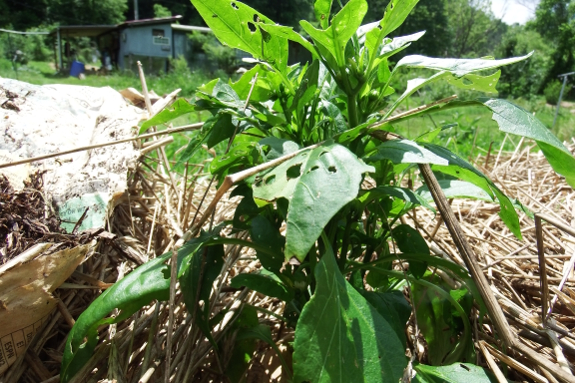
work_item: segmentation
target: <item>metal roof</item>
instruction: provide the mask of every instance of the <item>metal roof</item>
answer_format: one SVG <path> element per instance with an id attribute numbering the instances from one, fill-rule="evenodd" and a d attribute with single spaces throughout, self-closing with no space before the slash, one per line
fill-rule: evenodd
<path id="1" fill-rule="evenodd" d="M 129 27 L 142 25 L 157 24 L 163 23 L 174 22 L 182 18 L 181 14 L 175 16 L 163 17 L 161 18 L 143 19 L 127 21 L 119 24 L 118 25 L 119 28 L 125 27 Z"/>

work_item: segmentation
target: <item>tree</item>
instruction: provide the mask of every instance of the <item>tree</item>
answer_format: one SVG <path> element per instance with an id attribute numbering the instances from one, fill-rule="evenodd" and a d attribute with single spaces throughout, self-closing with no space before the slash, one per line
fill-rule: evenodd
<path id="1" fill-rule="evenodd" d="M 101 0 L 97 1 L 91 0 L 80 1 L 76 0 L 48 0 L 49 4 L 48 11 L 48 17 L 53 23 L 64 24 L 86 25 L 95 24 L 116 24 L 125 21 L 125 13 L 128 7 L 127 0 Z"/>
<path id="2" fill-rule="evenodd" d="M 154 17 L 157 18 L 168 17 L 172 16 L 172 15 L 171 11 L 167 8 L 159 4 L 155 4 L 153 5 L 154 13 Z"/>
<path id="3" fill-rule="evenodd" d="M 575 2 L 568 0 L 541 0 L 536 10 L 536 16 L 534 20 L 528 24 L 528 27 L 540 33 L 554 48 L 551 58 L 553 64 L 551 65 L 544 81 L 539 90 L 540 93 L 545 85 L 555 79 L 560 74 L 572 71 L 575 63 L 573 45 L 575 42 L 575 23 L 572 18 L 575 11 Z"/>
<path id="4" fill-rule="evenodd" d="M 450 0 L 447 8 L 448 22 L 453 38 L 450 44 L 450 56 L 463 57 L 467 57 L 472 56 L 479 57 L 492 54 L 493 47 L 496 41 L 499 41 L 505 31 L 506 27 L 504 23 L 496 18 L 491 11 L 491 4 L 490 0 Z"/>
<path id="5" fill-rule="evenodd" d="M 495 51 L 497 57 L 523 56 L 533 51 L 536 51 L 530 59 L 516 65 L 502 68 L 502 73 L 498 88 L 502 96 L 524 97 L 537 94 L 545 85 L 545 80 L 550 69 L 553 63 L 552 56 L 554 49 L 537 31 L 520 25 L 510 27 Z"/>
<path id="6" fill-rule="evenodd" d="M 448 24 L 447 5 L 445 0 L 420 0 L 418 4 L 413 10 L 403 25 L 392 34 L 398 36 L 406 35 L 426 30 L 425 35 L 415 44 L 406 49 L 405 54 L 412 54 L 416 52 L 429 56 L 442 57 L 447 56 L 449 46 L 452 39 L 451 31 Z M 370 10 L 366 18 L 372 15 L 373 20 L 380 19 L 383 14 L 383 2 L 375 0 L 369 0 Z M 373 14 L 374 10 L 377 13 Z"/>
<path id="7" fill-rule="evenodd" d="M 31 27 L 38 26 L 46 22 L 46 20 L 48 13 L 48 6 L 49 0 L 0 0 L 0 28 L 10 28 L 18 30 L 25 30 Z"/>

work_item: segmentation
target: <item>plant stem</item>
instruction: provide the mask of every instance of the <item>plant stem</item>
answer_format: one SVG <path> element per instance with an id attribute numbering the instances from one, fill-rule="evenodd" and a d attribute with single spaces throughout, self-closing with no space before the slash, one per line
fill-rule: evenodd
<path id="1" fill-rule="evenodd" d="M 359 125 L 357 105 L 355 98 L 355 95 L 348 94 L 347 106 L 348 108 L 348 116 L 349 124 L 350 128 L 357 127 L 355 126 Z"/>

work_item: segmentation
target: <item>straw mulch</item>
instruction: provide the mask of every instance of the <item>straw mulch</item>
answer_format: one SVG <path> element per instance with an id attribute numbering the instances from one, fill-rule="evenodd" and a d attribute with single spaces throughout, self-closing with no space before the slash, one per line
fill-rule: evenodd
<path id="1" fill-rule="evenodd" d="M 160 172 L 154 159 L 146 158 L 140 167 L 130 175 L 129 191 L 114 212 L 94 254 L 84 262 L 69 281 L 69 286 L 56 291 L 63 304 L 36 338 L 26 357 L 13 366 L 4 378 L 4 382 L 57 382 L 66 337 L 75 319 L 106 287 L 120 279 L 140 264 L 173 248 L 175 235 L 180 235 L 193 226 L 214 195 L 214 189 L 202 166 L 189 167 L 184 176 L 172 179 Z M 100 329 L 100 343 L 94 356 L 75 381 L 155 382 L 164 380 L 168 330 L 171 325 L 174 332 L 171 348 L 170 377 L 172 382 L 224 382 L 228 379 L 223 375 L 236 334 L 231 328 L 237 314 L 247 303 L 259 307 L 259 321 L 272 327 L 272 335 L 289 364 L 291 356 L 290 343 L 293 339 L 293 330 L 286 328 L 274 317 L 283 313 L 283 303 L 244 289 L 230 289 L 229 282 L 234 275 L 255 271 L 260 266 L 254 254 L 237 246 L 227 246 L 223 271 L 211 290 L 212 315 L 225 314 L 213 335 L 220 346 L 218 354 L 192 321 L 192 315 L 187 311 L 180 293 L 175 296 L 174 320 L 169 320 L 169 302 L 153 302 L 122 323 Z M 553 347 L 549 335 L 541 327 L 541 295 L 539 291 L 539 270 L 534 224 L 524 213 L 520 215 L 524 241 L 517 240 L 498 218 L 498 205 L 481 201 L 454 200 L 452 206 L 514 331 L 543 358 L 569 365 L 575 361 L 575 336 L 570 332 L 575 324 L 575 278 L 572 274 L 575 239 L 549 225 L 544 227 L 545 249 L 550 288 L 555 298 L 551 317 L 559 347 Z M 519 198 L 530 210 L 544 212 L 570 225 L 574 217 L 574 192 L 552 170 L 544 158 L 531 152 L 532 143 L 518 145 L 516 152 L 487 156 L 479 156 L 474 162 L 512 198 Z M 511 367 L 511 379 L 554 382 L 547 373 L 511 350 L 501 350 L 490 322 L 487 317 L 481 324 L 475 319 L 475 339 L 479 364 L 493 367 L 492 360 Z M 463 264 L 454 244 L 439 217 L 424 209 L 419 208 L 404 220 L 419 228 L 435 253 Z M 247 382 L 288 381 L 288 372 L 282 370 L 280 360 L 269 346 L 261 342 L 246 374 Z M 224 197 L 209 225 L 231 219 L 238 200 Z M 411 352 L 425 362 L 425 350 L 420 335 L 409 336 Z M 413 315 L 407 333 L 413 335 Z M 246 238 L 246 233 L 226 234 Z M 565 284 L 558 287 L 566 274 Z"/>

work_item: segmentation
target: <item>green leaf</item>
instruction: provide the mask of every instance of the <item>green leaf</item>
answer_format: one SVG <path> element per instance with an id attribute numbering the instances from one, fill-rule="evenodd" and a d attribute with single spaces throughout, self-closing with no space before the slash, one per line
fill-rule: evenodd
<path id="1" fill-rule="evenodd" d="M 388 118 L 392 113 L 406 98 L 410 96 L 419 89 L 436 81 L 442 78 L 450 76 L 450 72 L 442 71 L 426 79 L 422 78 L 418 78 L 410 80 L 408 80 L 406 89 L 402 95 L 396 100 L 385 115 L 384 119 Z M 394 70 L 395 73 L 395 67 Z"/>
<path id="2" fill-rule="evenodd" d="M 329 250 L 315 267 L 316 289 L 311 299 L 304 307 L 297 325 L 295 334 L 293 359 L 294 363 L 294 382 L 331 383 L 368 382 L 372 383 L 383 382 L 396 382 L 401 378 L 406 362 L 404 354 L 404 346 L 391 325 L 347 282 L 338 269 L 333 253 Z"/>
<path id="3" fill-rule="evenodd" d="M 237 127 L 232 123 L 232 116 L 228 114 L 219 114 L 215 116 L 216 120 L 210 128 L 209 134 L 207 140 L 208 148 L 211 148 L 223 141 L 232 137 Z"/>
<path id="4" fill-rule="evenodd" d="M 287 218 L 285 257 L 289 259 L 294 255 L 302 262 L 328 222 L 340 209 L 357 196 L 364 173 L 374 171 L 373 167 L 366 165 L 345 147 L 334 143 L 325 143 L 317 148 L 303 152 L 273 169 L 257 176 L 253 188 L 254 198 L 270 201 L 283 197 L 290 201 Z"/>
<path id="5" fill-rule="evenodd" d="M 493 113 L 492 119 L 497 122 L 501 131 L 512 134 L 522 136 L 536 140 L 537 143 L 552 167 L 558 173 L 566 177 L 566 181 L 570 186 L 575 187 L 575 160 L 567 148 L 552 134 L 550 130 L 546 127 L 530 113 L 506 100 L 492 99 L 480 99 L 479 101 L 489 108 Z"/>
<path id="6" fill-rule="evenodd" d="M 424 279 L 433 284 L 435 288 L 429 288 L 424 285 L 412 284 L 411 288 L 416 307 L 415 311 L 419 328 L 426 341 L 429 348 L 428 356 L 430 364 L 438 366 L 468 359 L 473 352 L 471 334 L 468 318 L 469 312 L 465 311 L 457 301 L 446 291 L 441 286 L 445 283 L 436 275 L 428 274 Z M 457 319 L 453 314 L 454 309 L 460 313 Z M 465 330 L 462 335 L 460 326 Z M 456 319 L 463 325 L 457 323 Z"/>
<path id="7" fill-rule="evenodd" d="M 270 34 L 285 39 L 296 42 L 300 44 L 310 52 L 314 58 L 318 58 L 317 52 L 312 43 L 311 43 L 301 35 L 294 31 L 292 27 L 277 25 L 271 25 L 260 23 L 258 23 L 258 26 Z"/>
<path id="8" fill-rule="evenodd" d="M 406 56 L 399 61 L 393 71 L 401 67 L 416 68 L 423 68 L 442 71 L 448 71 L 458 76 L 462 76 L 474 72 L 492 69 L 522 61 L 530 57 L 534 53 L 532 52 L 524 56 L 498 60 L 476 59 L 462 59 L 440 58 L 433 58 L 417 55 Z"/>
<path id="9" fill-rule="evenodd" d="M 134 270 L 97 297 L 80 316 L 70 331 L 66 343 L 61 368 L 61 382 L 68 382 L 88 361 L 92 356 L 98 341 L 98 329 L 101 325 L 118 323 L 129 317 L 142 307 L 149 304 L 153 300 L 165 300 L 169 298 L 170 275 L 169 268 L 165 263 L 172 255 L 171 251 L 146 263 Z M 203 237 L 189 242 L 178 251 L 178 266 L 181 271 L 184 259 L 196 250 L 207 237 Z M 120 309 L 120 314 L 116 317 L 105 318 L 115 309 Z"/>
<path id="10" fill-rule="evenodd" d="M 286 302 L 288 302 L 292 300 L 294 296 L 294 292 L 290 289 L 276 277 L 272 275 L 256 274 L 240 274 L 233 278 L 230 284 L 232 287 L 239 288 L 244 286 L 267 296 L 274 297 Z"/>
<path id="11" fill-rule="evenodd" d="M 258 143 L 261 147 L 266 146 L 270 149 L 266 156 L 267 160 L 272 160 L 294 152 L 300 149 L 299 145 L 293 141 L 290 140 L 277 138 L 278 137 L 267 137 L 259 141 Z"/>
<path id="12" fill-rule="evenodd" d="M 260 215 L 252 219 L 250 232 L 252 241 L 261 247 L 268 249 L 267 253 L 259 251 L 256 253 L 258 258 L 265 269 L 275 273 L 279 273 L 284 260 L 283 251 L 285 240 L 276 227 L 265 217 Z"/>
<path id="13" fill-rule="evenodd" d="M 240 339 L 236 338 L 233 344 L 233 351 L 225 369 L 225 374 L 231 383 L 241 383 L 248 368 L 253 355 L 256 350 L 256 339 L 252 338 Z M 237 318 L 232 325 L 232 329 L 238 334 L 242 334 L 246 329 L 250 329 L 258 326 L 257 310 L 249 305 L 244 305 Z M 219 348 L 229 349 L 229 345 L 226 338 L 219 343 Z"/>
<path id="14" fill-rule="evenodd" d="M 251 102 L 264 102 L 270 99 L 272 90 L 267 81 L 267 77 L 271 72 L 261 64 L 258 64 L 242 75 L 238 81 L 230 84 L 233 89 L 241 100 L 246 100 L 252 89 L 250 99 Z M 258 77 L 256 83 L 252 88 L 253 80 L 257 73 Z"/>
<path id="15" fill-rule="evenodd" d="M 380 161 L 386 158 L 396 164 L 407 163 L 423 163 L 441 165 L 445 166 L 448 165 L 448 161 L 419 145 L 415 142 L 407 139 L 398 139 L 384 142 L 378 146 L 378 152 L 367 159 L 367 161 L 370 162 Z"/>
<path id="16" fill-rule="evenodd" d="M 402 200 L 410 203 L 414 205 L 421 205 L 435 212 L 435 210 L 428 202 L 428 200 L 424 199 L 420 195 L 409 189 L 405 188 L 386 186 L 380 186 L 369 190 L 362 195 L 359 200 L 365 205 L 375 199 L 380 199 L 386 196 L 391 196 Z"/>
<path id="17" fill-rule="evenodd" d="M 430 256 L 430 250 L 425 240 L 417 230 L 406 224 L 402 224 L 393 228 L 392 235 L 399 248 L 403 253 L 422 254 L 426 256 Z M 419 261 L 409 260 L 410 272 L 417 278 L 421 278 L 424 274 L 427 268 L 427 262 L 423 261 Z"/>
<path id="18" fill-rule="evenodd" d="M 497 197 L 500 207 L 500 211 L 499 215 L 504 223 L 517 238 L 522 239 L 520 228 L 519 219 L 512 203 L 506 195 L 502 193 L 500 189 L 486 176 L 466 161 L 445 148 L 434 144 L 424 144 L 425 147 L 437 155 L 449 161 L 449 166 L 432 165 L 432 170 L 444 173 L 474 184 L 484 190 L 492 198 Z"/>
<path id="19" fill-rule="evenodd" d="M 407 321 L 411 315 L 411 307 L 401 291 L 393 291 L 384 293 L 380 292 L 372 292 L 365 291 L 361 292 L 363 296 L 391 326 L 403 346 L 406 344 L 405 330 Z"/>
<path id="20" fill-rule="evenodd" d="M 238 1 L 218 0 L 191 0 L 194 6 L 219 40 L 225 45 L 248 52 L 254 57 L 265 61 L 281 72 L 286 72 L 288 57 L 288 42 L 283 38 L 271 34 L 264 35 L 256 25 L 257 21 L 270 25 L 275 25 L 273 21 L 254 9 Z"/>
<path id="21" fill-rule="evenodd" d="M 365 45 L 368 49 L 370 56 L 370 64 L 369 69 L 373 68 L 373 64 L 378 54 L 378 50 L 383 41 L 383 39 L 400 26 L 401 26 L 411 11 L 420 0 L 391 0 L 388 4 L 384 13 L 384 15 L 377 28 L 373 28 L 366 36 L 366 41 Z"/>
<path id="22" fill-rule="evenodd" d="M 481 188 L 470 182 L 455 180 L 439 180 L 438 182 L 442 189 L 447 199 L 462 198 L 467 198 L 486 201 L 493 202 L 493 198 Z M 423 199 L 429 202 L 433 202 L 433 198 L 426 185 L 424 185 L 415 192 Z"/>
<path id="23" fill-rule="evenodd" d="M 408 47 L 411 43 L 419 40 L 425 33 L 425 31 L 420 32 L 405 36 L 402 36 L 394 38 L 388 43 L 383 44 L 379 53 L 380 54 L 379 59 L 385 58 L 391 56 Z"/>
<path id="24" fill-rule="evenodd" d="M 321 44 L 335 59 L 338 66 L 345 67 L 345 48 L 347 43 L 359 27 L 368 9 L 366 0 L 350 0 L 334 17 L 329 28 L 325 30 L 316 28 L 308 22 L 304 20 L 299 23 L 302 27 L 317 44 Z"/>
<path id="25" fill-rule="evenodd" d="M 421 364 L 414 364 L 414 369 L 417 373 L 415 377 L 412 381 L 414 383 L 460 383 L 464 382 L 469 383 L 498 383 L 497 378 L 488 370 L 478 366 L 468 363 L 456 363 L 448 366 L 435 367 Z"/>
<path id="26" fill-rule="evenodd" d="M 189 103 L 184 99 L 180 98 L 171 105 L 167 107 L 159 113 L 150 119 L 144 122 L 141 127 L 139 133 L 140 134 L 144 133 L 149 127 L 158 125 L 165 124 L 183 115 L 188 114 L 194 111 L 195 107 Z"/>
<path id="27" fill-rule="evenodd" d="M 180 279 L 181 288 L 186 306 L 188 312 L 194 316 L 195 323 L 215 347 L 215 342 L 212 336 L 209 313 L 211 312 L 210 297 L 214 281 L 220 275 L 224 261 L 224 250 L 223 245 L 216 245 L 203 248 L 192 256 L 189 262 L 189 267 L 183 274 Z M 203 307 L 199 304 L 203 301 Z"/>
<path id="28" fill-rule="evenodd" d="M 462 77 L 455 77 L 448 78 L 447 82 L 450 84 L 462 89 L 477 91 L 488 93 L 498 93 L 496 86 L 498 82 L 501 75 L 501 71 L 499 70 L 493 74 L 486 76 L 482 76 L 474 74 L 468 74 Z"/>
<path id="29" fill-rule="evenodd" d="M 332 5 L 333 0 L 316 0 L 314 4 L 314 12 L 318 21 L 323 29 L 327 29 L 329 25 L 329 21 Z"/>

